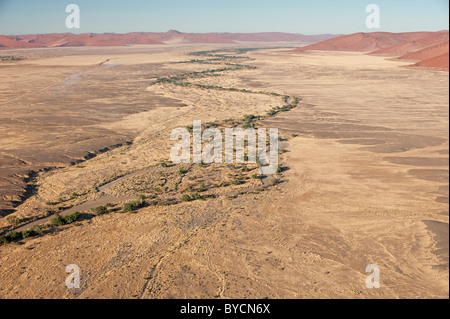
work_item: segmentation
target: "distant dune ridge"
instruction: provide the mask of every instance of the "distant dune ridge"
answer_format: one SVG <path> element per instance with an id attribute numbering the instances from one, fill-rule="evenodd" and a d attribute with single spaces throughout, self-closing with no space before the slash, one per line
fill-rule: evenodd
<path id="1" fill-rule="evenodd" d="M 418 61 L 412 66 L 432 68 L 449 70 L 449 31 L 439 31 L 437 32 L 418 32 L 396 33 L 381 32 L 365 33 L 358 33 L 337 37 L 330 39 L 294 50 L 294 52 L 303 52 L 312 50 L 333 51 L 348 51 L 367 52 L 374 55 L 384 55 L 394 57 L 403 60 Z"/>
<path id="2" fill-rule="evenodd" d="M 307 35 L 275 32 L 257 33 L 183 33 L 175 30 L 171 30 L 165 33 L 143 32 L 136 32 L 124 34 L 107 33 L 99 34 L 94 33 L 80 34 L 63 33 L 57 34 L 21 35 L 0 35 L 0 49 L 34 48 L 55 47 L 99 46 L 121 46 L 137 44 L 159 44 L 182 43 L 234 43 L 238 41 L 265 42 L 308 42 L 313 43 L 330 39 L 339 35 L 326 34 L 322 35 Z"/>
<path id="3" fill-rule="evenodd" d="M 197 43 L 213 44 L 228 43 L 234 43 L 238 41 L 257 42 L 304 42 L 313 44 L 294 50 L 294 52 L 303 52 L 311 50 L 334 51 L 349 51 L 366 52 L 370 54 L 388 56 L 403 60 L 408 60 L 417 62 L 412 66 L 442 69 L 449 70 L 449 31 L 392 33 L 386 32 L 358 33 L 347 35 L 336 35 L 332 34 L 310 35 L 276 32 L 248 33 L 183 33 L 176 30 L 171 30 L 165 33 L 145 32 L 134 32 L 125 34 L 107 33 L 100 34 L 94 33 L 79 34 L 65 33 L 18 35 L 0 35 L 0 49 L 17 49 L 59 47 L 104 46 L 120 46 L 146 44 L 156 44 L 161 45 L 178 43 L 182 44 Z"/>

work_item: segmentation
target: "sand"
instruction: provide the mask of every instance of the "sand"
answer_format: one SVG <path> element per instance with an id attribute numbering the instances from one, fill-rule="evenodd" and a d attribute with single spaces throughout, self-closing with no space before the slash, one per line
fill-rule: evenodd
<path id="1" fill-rule="evenodd" d="M 401 68 L 407 63 L 357 53 L 337 52 L 292 53 L 280 49 L 249 52 L 245 54 L 255 60 L 245 61 L 258 69 L 233 71 L 219 77 L 195 79 L 191 82 L 273 92 L 301 97 L 302 101 L 297 108 L 262 121 L 264 127 L 277 127 L 287 140 L 287 152 L 279 156 L 284 169 L 280 176 L 282 183 L 261 192 L 182 203 L 172 206 L 145 207 L 134 213 L 111 213 L 83 221 L 76 226 L 64 226 L 45 236 L 24 240 L 22 245 L 5 245 L 0 247 L 0 298 L 448 298 L 448 260 L 443 259 L 448 251 L 448 215 L 442 213 L 448 210 L 448 73 Z M 37 193 L 19 206 L 13 216 L 32 217 L 50 201 L 92 188 L 116 174 L 144 169 L 167 159 L 171 144 L 168 137 L 174 127 L 189 125 L 195 118 L 204 122 L 242 117 L 247 114 L 263 115 L 269 108 L 282 104 L 282 99 L 274 96 L 183 87 L 167 84 L 150 85 L 151 79 L 164 74 L 176 74 L 185 70 L 191 72 L 194 65 L 161 62 L 158 52 L 152 65 L 150 55 L 137 65 L 127 64 L 88 74 L 64 92 L 69 101 L 82 91 L 85 96 L 73 101 L 95 103 L 77 116 L 87 139 L 106 144 L 97 136 L 127 136 L 133 143 L 103 153 L 85 162 L 40 174 L 36 179 Z M 76 263 L 81 269 L 81 290 L 68 290 L 65 286 L 65 266 Z M 365 267 L 370 264 L 378 264 L 381 274 L 381 289 L 367 289 Z M 116 104 L 130 114 L 112 112 L 108 119 L 101 119 L 102 106 Z M 54 152 L 59 155 L 67 137 L 60 131 L 58 142 L 43 138 L 50 145 L 61 145 Z M 35 103 L 44 102 L 37 115 L 51 105 L 44 92 Z M 10 145 L 27 145 L 31 142 L 19 134 Z M 57 85 L 71 73 L 50 67 L 51 72 L 59 72 Z M 148 97 L 163 99 L 161 103 L 148 108 Z M 21 85 L 22 94 L 43 88 Z M 167 52 L 168 61 L 178 58 L 179 52 Z M 96 123 L 85 123 L 93 114 L 98 118 Z M 133 104 L 123 97 L 128 91 L 133 98 Z M 197 70 L 204 70 L 208 65 L 195 65 Z M 72 72 L 82 72 L 85 67 L 76 67 Z M 98 61 L 103 61 L 106 56 L 100 53 Z M 48 67 L 36 64 L 40 71 Z M 11 92 L 8 99 L 19 97 Z M 33 68 L 19 63 L 17 67 Z M 8 225 L 3 217 L 1 226 Z"/>
<path id="2" fill-rule="evenodd" d="M 411 67 L 431 68 L 446 71 L 448 71 L 449 31 L 440 31 L 438 32 L 418 32 L 396 33 L 381 32 L 363 33 L 357 33 L 334 38 L 299 48 L 294 50 L 294 52 L 305 52 L 317 50 L 324 51 L 336 51 L 365 52 L 369 54 L 376 55 L 389 56 L 403 60 L 408 60 L 418 62 Z"/>

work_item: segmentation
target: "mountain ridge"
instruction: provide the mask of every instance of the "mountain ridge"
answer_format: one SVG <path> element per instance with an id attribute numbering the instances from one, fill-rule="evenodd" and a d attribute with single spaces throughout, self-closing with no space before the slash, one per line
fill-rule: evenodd
<path id="1" fill-rule="evenodd" d="M 57 47 L 99 46 L 122 46 L 140 44 L 159 44 L 161 45 L 180 42 L 183 43 L 235 43 L 238 41 L 261 42 L 299 42 L 314 43 L 320 41 L 327 40 L 341 35 L 326 34 L 314 35 L 307 35 L 290 33 L 276 32 L 244 33 L 220 33 L 216 32 L 206 33 L 185 33 L 175 30 L 170 30 L 164 33 L 148 32 L 132 32 L 123 34 L 115 33 L 84 33 L 80 34 L 64 33 L 37 34 L 15 35 L 0 35 L 0 49 L 15 49 L 34 48 Z"/>

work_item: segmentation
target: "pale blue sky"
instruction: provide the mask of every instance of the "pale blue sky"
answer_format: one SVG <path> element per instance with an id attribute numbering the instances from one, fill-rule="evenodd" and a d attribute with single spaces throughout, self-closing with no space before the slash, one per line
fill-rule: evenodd
<path id="1" fill-rule="evenodd" d="M 340 0 L 305 0 L 229 0 L 225 1 L 207 0 L 129 0 L 125 1 L 103 0 L 0 0 L 0 34 L 57 33 L 63 32 L 82 33 L 93 32 L 97 33 L 110 32 L 123 33 L 137 31 L 165 32 L 170 29 L 176 29 L 183 32 L 265 32 L 272 31 L 309 34 L 332 33 L 345 33 L 383 31 L 396 32 L 449 30 L 449 0 Z M 81 29 L 67 29 L 64 22 L 68 14 L 65 10 L 66 6 L 72 3 L 79 5 L 81 13 Z M 366 6 L 372 3 L 377 4 L 381 11 L 381 29 L 366 29 L 365 20 L 368 15 L 365 11 Z"/>

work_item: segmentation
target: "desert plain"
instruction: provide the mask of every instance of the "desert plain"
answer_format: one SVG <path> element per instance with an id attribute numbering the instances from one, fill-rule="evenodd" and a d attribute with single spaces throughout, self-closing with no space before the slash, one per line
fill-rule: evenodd
<path id="1" fill-rule="evenodd" d="M 2 55 L 20 56 L 24 59 L 0 64 L 0 189 L 0 232 L 23 231 L 63 214 L 82 213 L 75 223 L 44 228 L 42 236 L 32 236 L 0 246 L 0 298 L 449 298 L 448 248 L 449 74 L 444 71 L 408 67 L 412 63 L 359 52 L 293 51 L 303 43 L 242 43 L 137 45 L 122 47 L 37 48 L 2 51 Z M 279 156 L 280 171 L 272 177 L 257 176 L 257 165 L 197 164 L 171 164 L 169 158 L 171 146 L 170 133 L 176 127 L 189 127 L 195 119 L 219 128 L 249 124 L 278 129 L 282 145 Z M 66 288 L 66 265 L 77 264 L 81 272 L 81 288 Z M 366 267 L 372 263 L 380 268 L 380 288 L 366 288 Z M 146 204 L 126 211 L 125 204 L 141 200 Z M 285 105 L 291 106 L 288 111 L 277 111 Z"/>

